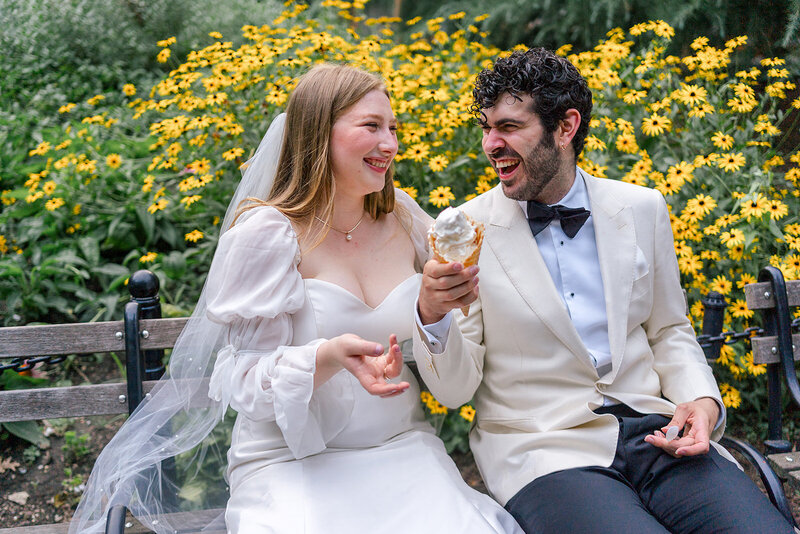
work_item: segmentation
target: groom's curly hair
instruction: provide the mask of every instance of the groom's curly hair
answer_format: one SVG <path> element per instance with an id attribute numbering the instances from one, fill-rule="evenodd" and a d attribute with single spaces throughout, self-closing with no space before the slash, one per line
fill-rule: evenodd
<path id="1" fill-rule="evenodd" d="M 581 121 L 576 134 L 572 140 L 576 159 L 583 149 L 588 133 L 592 107 L 592 95 L 585 80 L 574 65 L 569 61 L 544 48 L 532 48 L 526 51 L 515 51 L 510 56 L 498 58 L 491 69 L 485 69 L 477 76 L 473 91 L 473 103 L 469 108 L 483 127 L 485 120 L 481 110 L 492 108 L 502 94 L 508 93 L 519 100 L 521 94 L 528 94 L 533 100 L 533 111 L 539 116 L 547 133 L 553 133 L 568 109 L 575 109 L 580 113 Z"/>

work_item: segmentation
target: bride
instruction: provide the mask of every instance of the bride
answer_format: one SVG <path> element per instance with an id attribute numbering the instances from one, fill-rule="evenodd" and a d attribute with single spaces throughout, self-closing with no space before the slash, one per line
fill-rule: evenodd
<path id="1" fill-rule="evenodd" d="M 511 516 L 489 497 L 469 488 L 421 412 L 418 384 L 403 363 L 398 341 L 411 338 L 422 264 L 427 260 L 426 231 L 432 221 L 409 196 L 393 187 L 392 162 L 398 150 L 396 123 L 386 89 L 379 78 L 350 66 L 318 65 L 300 78 L 284 114 L 275 119 L 251 162 L 232 201 L 200 301 L 171 358 L 170 376 L 129 419 L 99 458 L 69 532 L 98 531 L 109 506 L 122 503 L 157 533 L 177 531 L 168 513 L 177 488 L 160 462 L 199 445 L 229 406 L 238 413 L 229 446 L 226 478 L 230 488 L 224 519 L 228 533 L 522 533 Z M 211 369 L 207 401 L 196 409 L 199 381 Z"/>

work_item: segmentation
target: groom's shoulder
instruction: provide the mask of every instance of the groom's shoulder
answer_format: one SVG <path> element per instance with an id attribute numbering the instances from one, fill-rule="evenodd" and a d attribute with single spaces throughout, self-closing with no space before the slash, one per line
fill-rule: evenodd
<path id="1" fill-rule="evenodd" d="M 498 185 L 490 190 L 464 203 L 460 208 L 466 214 L 478 220 L 484 220 L 492 210 L 492 207 L 502 200 L 509 200 L 504 196 L 501 185 Z"/>

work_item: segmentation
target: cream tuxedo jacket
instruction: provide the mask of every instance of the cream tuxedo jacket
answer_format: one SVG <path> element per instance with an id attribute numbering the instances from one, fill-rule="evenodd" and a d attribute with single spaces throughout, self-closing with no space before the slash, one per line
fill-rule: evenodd
<path id="1" fill-rule="evenodd" d="M 462 206 L 465 213 L 485 224 L 485 237 L 480 258 L 480 299 L 471 305 L 468 318 L 457 311 L 442 354 L 432 354 L 420 332 L 415 330 L 413 350 L 422 378 L 439 402 L 454 408 L 473 399 L 477 413 L 469 444 L 489 490 L 502 505 L 534 478 L 559 470 L 593 465 L 610 466 L 614 459 L 619 424 L 614 416 L 593 414 L 607 396 L 643 413 L 673 414 L 676 404 L 707 396 L 721 401 L 718 388 L 687 318 L 666 202 L 658 191 L 583 174 L 587 184 L 606 301 L 613 370 L 599 377 L 557 291 L 517 201 L 506 198 L 499 186 Z M 724 430 L 724 420 L 711 437 L 717 440 Z"/>

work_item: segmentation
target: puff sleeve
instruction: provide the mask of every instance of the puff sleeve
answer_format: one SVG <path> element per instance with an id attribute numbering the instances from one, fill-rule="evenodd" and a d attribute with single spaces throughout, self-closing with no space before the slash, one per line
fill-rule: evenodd
<path id="1" fill-rule="evenodd" d="M 293 336 L 292 315 L 303 306 L 305 296 L 302 279 L 298 271 L 299 249 L 296 236 L 289 220 L 274 207 L 259 207 L 246 212 L 235 225 L 221 237 L 209 272 L 206 289 L 208 298 L 207 313 L 209 319 L 226 327 L 225 346 L 219 351 L 209 384 L 209 396 L 255 421 L 276 421 L 293 455 L 300 458 L 320 451 L 326 447 L 319 423 L 309 408 L 313 387 L 317 346 L 324 340 L 316 340 L 306 345 L 290 346 Z"/>

